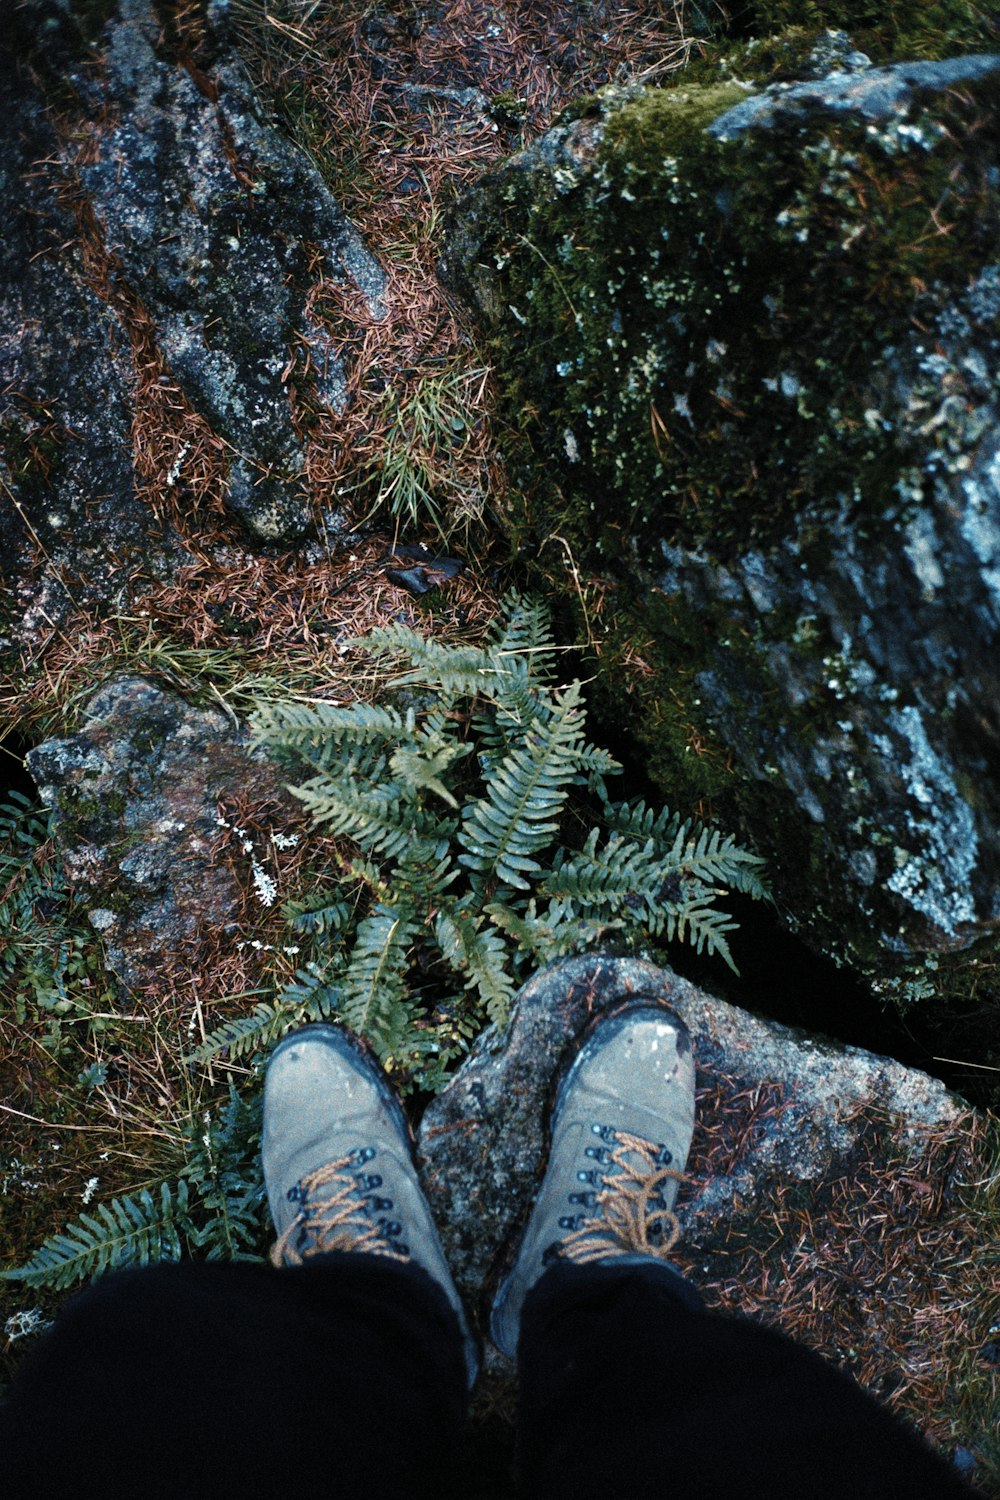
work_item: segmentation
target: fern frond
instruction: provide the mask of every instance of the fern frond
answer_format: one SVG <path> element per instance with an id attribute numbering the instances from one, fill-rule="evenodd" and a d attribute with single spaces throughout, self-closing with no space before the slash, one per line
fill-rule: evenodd
<path id="1" fill-rule="evenodd" d="M 393 707 L 360 703 L 345 705 L 318 701 L 310 703 L 282 702 L 261 704 L 252 717 L 252 737 L 255 744 L 301 750 L 314 748 L 331 738 L 343 744 L 395 743 L 412 731 L 414 722 L 412 710 L 405 715 Z"/>
<path id="2" fill-rule="evenodd" d="M 666 874 L 662 862 L 657 860 L 651 839 L 642 844 L 616 836 L 609 838 L 603 848 L 598 848 L 599 830 L 592 829 L 581 852 L 569 857 L 560 854 L 555 861 L 553 871 L 539 886 L 540 894 L 564 903 L 577 912 L 604 906 L 616 910 L 624 904 L 646 900 L 646 895 L 661 884 Z"/>
<path id="3" fill-rule="evenodd" d="M 692 825 L 691 819 L 686 821 L 665 807 L 656 813 L 641 800 L 633 805 L 626 802 L 606 803 L 603 809 L 603 820 L 609 832 L 642 842 L 652 839 L 658 853 L 665 856 L 673 847 L 676 839 L 682 831 L 686 840 Z"/>
<path id="4" fill-rule="evenodd" d="M 208 1192 L 202 1197 L 199 1207 L 209 1212 L 202 1225 L 189 1225 L 186 1237 L 190 1246 L 202 1252 L 203 1258 L 209 1261 L 256 1261 L 262 1259 L 256 1248 L 261 1236 L 261 1212 L 263 1193 L 259 1187 L 244 1185 L 239 1192 L 221 1188 Z"/>
<path id="5" fill-rule="evenodd" d="M 601 944 L 610 932 L 624 927 L 626 922 L 614 917 L 583 918 L 572 906 L 552 900 L 544 911 L 539 911 L 533 897 L 521 915 L 502 903 L 490 903 L 484 908 L 496 927 L 509 936 L 521 952 L 529 956 L 533 965 L 551 962 L 561 957 L 587 950 Z"/>
<path id="6" fill-rule="evenodd" d="M 281 1035 L 286 1023 L 286 1013 L 279 1011 L 277 1006 L 270 1002 L 261 1002 L 248 1013 L 228 1021 L 210 1031 L 201 1044 L 182 1059 L 185 1063 L 209 1061 L 225 1052 L 234 1060 L 269 1046 Z"/>
<path id="7" fill-rule="evenodd" d="M 320 776 L 290 790 L 309 810 L 314 822 L 326 825 L 331 834 L 349 837 L 368 853 L 399 858 L 415 840 L 439 844 L 454 831 L 454 824 L 420 808 L 395 783 L 384 789 L 366 788 L 326 776 Z"/>
<path id="8" fill-rule="evenodd" d="M 296 971 L 294 978 L 283 986 L 277 998 L 278 1006 L 291 1010 L 313 1007 L 333 1006 L 336 1002 L 336 990 L 343 967 L 343 960 L 339 952 L 326 951 L 321 962 L 316 962 Z"/>
<path id="9" fill-rule="evenodd" d="M 495 927 L 511 938 L 522 953 L 538 956 L 546 950 L 546 945 L 551 935 L 538 918 L 534 897 L 527 904 L 523 913 L 517 912 L 504 902 L 489 902 L 484 907 L 484 911 L 491 919 Z"/>
<path id="10" fill-rule="evenodd" d="M 535 722 L 524 744 L 507 755 L 490 781 L 486 795 L 466 810 L 457 837 L 465 852 L 459 862 L 482 874 L 494 874 L 517 890 L 530 889 L 525 876 L 541 874 L 541 867 L 533 856 L 549 845 L 558 829 L 558 818 L 576 769 L 584 716 L 579 706 L 580 686 L 575 682 L 556 699 L 556 709 L 547 726 Z"/>
<path id="11" fill-rule="evenodd" d="M 497 669 L 489 651 L 475 646 L 446 646 L 397 622 L 389 626 L 374 630 L 357 642 L 358 646 L 374 656 L 395 655 L 409 661 L 409 667 L 392 677 L 392 686 L 424 686 L 438 693 L 451 702 L 461 697 L 476 697 Z"/>
<path id="12" fill-rule="evenodd" d="M 262 1099 L 259 1093 L 244 1099 L 230 1083 L 229 1098 L 223 1108 L 208 1119 L 193 1116 L 187 1128 L 189 1158 L 182 1175 L 193 1195 L 185 1236 L 188 1246 L 198 1250 L 207 1260 L 258 1260 L 262 1248 L 265 1194 L 260 1155 Z"/>
<path id="13" fill-rule="evenodd" d="M 282 909 L 293 930 L 299 933 L 328 936 L 344 932 L 349 925 L 353 914 L 352 904 L 343 900 L 330 900 L 326 891 L 313 891 L 303 899 L 286 901 Z"/>
<path id="14" fill-rule="evenodd" d="M 725 934 L 736 929 L 738 925 L 729 915 L 713 905 L 715 891 L 705 890 L 663 913 L 666 940 L 686 940 L 693 945 L 697 953 L 718 954 L 735 974 L 739 972 L 732 958 Z M 651 922 L 651 930 L 656 931 Z"/>
<path id="15" fill-rule="evenodd" d="M 506 966 L 506 955 L 501 934 L 480 916 L 476 917 L 456 906 L 439 912 L 435 922 L 435 937 L 446 960 L 461 972 L 468 975 L 467 989 L 477 989 L 492 1023 L 503 1024 L 507 1017 L 515 986 Z"/>
<path id="16" fill-rule="evenodd" d="M 395 906 L 379 900 L 359 924 L 349 965 L 342 981 L 339 1010 L 342 1018 L 355 1032 L 370 1039 L 382 1058 L 401 1048 L 409 1028 L 409 1014 L 405 1003 L 408 954 L 418 927 L 417 914 L 408 906 Z"/>
<path id="17" fill-rule="evenodd" d="M 208 1061 L 225 1052 L 232 1059 L 248 1056 L 273 1045 L 291 1028 L 304 1022 L 326 1019 L 337 1010 L 340 999 L 338 977 L 343 965 L 340 955 L 327 951 L 323 965 L 298 970 L 293 980 L 285 984 L 274 1001 L 261 1002 L 248 1013 L 225 1022 L 207 1035 L 202 1044 L 184 1058 L 185 1062 Z"/>
<path id="18" fill-rule="evenodd" d="M 431 791 L 457 811 L 459 804 L 442 780 L 454 762 L 468 755 L 473 747 L 432 732 L 418 734 L 415 742 L 397 747 L 390 758 L 390 768 L 395 779 L 412 792 Z"/>
<path id="19" fill-rule="evenodd" d="M 687 837 L 683 829 L 679 831 L 675 839 L 672 853 L 685 877 L 709 884 L 721 884 L 759 898 L 767 894 L 759 873 L 765 861 L 742 847 L 730 836 L 724 835 L 718 830 L 701 827 L 696 838 Z"/>
<path id="20" fill-rule="evenodd" d="M 178 1260 L 181 1253 L 181 1230 L 188 1208 L 188 1187 L 183 1180 L 173 1186 L 162 1182 L 155 1194 L 145 1189 L 134 1196 L 115 1198 L 98 1206 L 94 1214 L 81 1214 L 60 1233 L 46 1239 L 26 1265 L 0 1272 L 0 1278 L 63 1290 L 84 1279 L 124 1265 L 140 1265 L 163 1260 Z"/>
<path id="21" fill-rule="evenodd" d="M 511 590 L 501 601 L 501 614 L 491 633 L 491 643 L 496 654 L 500 657 L 515 655 L 527 657 L 532 676 L 543 681 L 551 671 L 554 652 L 550 611 L 543 601 L 530 599 Z"/>

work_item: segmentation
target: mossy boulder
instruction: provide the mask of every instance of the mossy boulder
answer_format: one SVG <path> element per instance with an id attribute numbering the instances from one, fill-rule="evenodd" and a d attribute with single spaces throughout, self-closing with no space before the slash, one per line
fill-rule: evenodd
<path id="1" fill-rule="evenodd" d="M 551 577 L 571 557 L 588 626 L 606 667 L 602 691 L 652 753 L 651 767 L 667 799 L 682 804 L 694 794 L 729 802 L 770 860 L 780 908 L 817 945 L 881 983 L 928 987 L 944 954 L 964 954 L 1000 926 L 999 634 L 1000 628 L 1000 264 L 1000 56 L 971 56 L 877 67 L 841 45 L 832 72 L 760 87 L 748 77 L 697 74 L 661 89 L 603 95 L 579 107 L 539 142 L 472 189 L 453 216 L 444 274 L 480 311 L 501 377 L 503 398 L 519 436 L 511 457 L 521 485 L 507 524 Z"/>
<path id="2" fill-rule="evenodd" d="M 785 35 L 789 30 L 817 32 L 820 28 L 848 30 L 875 63 L 914 58 L 935 59 L 956 53 L 989 49 L 1000 37 L 1000 18 L 989 3 L 977 4 L 972 0 L 933 0 L 917 5 L 904 0 L 886 4 L 884 0 L 713 0 L 712 5 L 693 0 L 688 23 L 694 34 L 727 43 L 747 38 L 757 41 Z"/>

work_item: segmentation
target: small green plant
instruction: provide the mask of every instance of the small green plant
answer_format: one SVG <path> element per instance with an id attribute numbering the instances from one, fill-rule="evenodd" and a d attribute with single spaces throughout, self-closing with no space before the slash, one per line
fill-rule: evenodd
<path id="1" fill-rule="evenodd" d="M 15 789 L 0 807 L 0 984 L 9 1014 L 19 1024 L 44 1012 L 57 1032 L 60 1018 L 74 1018 L 93 1007 L 100 974 L 93 937 L 72 921 L 70 900 L 64 876 L 50 836 L 49 815 Z"/>
<path id="2" fill-rule="evenodd" d="M 426 373 L 412 388 L 401 395 L 391 385 L 384 394 L 384 430 L 374 458 L 376 493 L 368 515 L 387 512 L 407 532 L 430 524 L 444 537 L 461 521 L 475 519 L 481 509 L 484 483 L 478 437 L 482 390 L 488 371 L 459 367 Z"/>
<path id="3" fill-rule="evenodd" d="M 210 1113 L 189 1122 L 182 1145 L 186 1160 L 175 1177 L 128 1196 L 116 1197 L 75 1218 L 58 1233 L 47 1238 L 25 1265 L 0 1272 L 0 1279 L 61 1290 L 120 1266 L 179 1260 L 186 1251 L 208 1260 L 257 1260 L 262 1258 L 264 1193 L 259 1154 L 260 1098 L 244 1100 L 231 1088 L 229 1100 L 216 1117 Z"/>
<path id="4" fill-rule="evenodd" d="M 287 908 L 294 930 L 312 943 L 311 959 L 279 996 L 214 1031 L 196 1056 L 244 1055 L 269 1045 L 292 1025 L 333 1016 L 367 1038 L 403 1086 L 438 1089 L 469 1041 L 488 1021 L 503 1024 L 517 986 L 538 966 L 611 939 L 649 947 L 680 939 L 733 965 L 726 935 L 737 925 L 716 903 L 727 888 L 762 897 L 761 861 L 730 838 L 671 812 L 611 799 L 606 781 L 622 769 L 608 753 L 586 742 L 581 683 L 553 684 L 555 653 L 543 607 L 510 596 L 491 639 L 483 647 L 446 647 L 400 624 L 374 632 L 356 644 L 373 657 L 388 659 L 395 704 L 271 704 L 260 707 L 255 719 L 256 740 L 300 774 L 292 789 L 321 829 L 350 841 L 354 851 L 326 884 Z"/>

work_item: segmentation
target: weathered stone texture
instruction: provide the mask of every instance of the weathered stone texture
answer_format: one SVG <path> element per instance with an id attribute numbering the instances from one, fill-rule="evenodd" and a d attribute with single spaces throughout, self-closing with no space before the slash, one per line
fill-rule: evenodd
<path id="1" fill-rule="evenodd" d="M 80 171 L 104 227 L 108 249 L 121 263 L 128 283 L 153 315 L 163 356 L 193 405 L 233 449 L 228 502 L 263 541 L 291 540 L 309 528 L 312 514 L 300 475 L 305 457 L 293 420 L 288 383 L 298 339 L 318 345 L 319 398 L 338 411 L 347 401 L 343 367 L 305 315 L 306 292 L 318 273 L 355 282 L 373 316 L 381 312 L 385 277 L 307 158 L 273 125 L 267 124 L 239 62 L 226 56 L 209 77 L 157 55 L 157 25 L 148 0 L 122 0 L 119 20 L 108 29 L 104 85 L 91 93 L 90 110 L 112 109 L 116 123 L 99 133 L 97 159 Z"/>
<path id="2" fill-rule="evenodd" d="M 9 592 L 3 608 L 4 626 L 26 637 L 61 615 L 71 594 L 77 600 L 113 599 L 131 567 L 141 558 L 152 571 L 163 566 L 171 546 L 135 493 L 130 430 L 134 384 L 127 334 L 113 312 L 89 289 L 75 244 L 78 227 L 37 164 L 56 155 L 58 148 L 40 91 L 14 50 L 0 44 L 0 92 L 3 98 L 5 143 L 0 159 L 0 203 L 4 224 L 4 253 L 0 260 L 0 575 Z"/>
<path id="3" fill-rule="evenodd" d="M 46 741 L 30 752 L 26 760 L 45 804 L 53 810 L 53 828 L 70 888 L 103 938 L 109 968 L 129 990 L 155 983 L 168 957 L 180 957 L 195 974 L 205 945 L 234 932 L 243 891 L 231 867 L 211 855 L 219 836 L 218 807 L 244 798 L 287 818 L 293 811 L 274 767 L 247 747 L 245 739 L 220 712 L 201 712 L 141 678 L 121 678 L 107 684 L 89 701 L 82 730 L 66 739 Z"/>
<path id="4" fill-rule="evenodd" d="M 503 1249 L 526 1219 L 545 1165 L 547 1113 L 561 1065 L 590 1021 L 638 993 L 664 1000 L 691 1030 L 700 1084 L 725 1076 L 733 1092 L 756 1087 L 774 1089 L 780 1101 L 724 1172 L 708 1172 L 693 1155 L 690 1186 L 677 1207 L 689 1244 L 709 1239 L 732 1217 L 752 1213 L 758 1182 L 773 1181 L 775 1173 L 799 1184 L 838 1175 L 850 1156 L 870 1110 L 894 1117 L 893 1140 L 904 1156 L 916 1154 L 928 1132 L 958 1130 L 969 1111 L 939 1080 L 858 1048 L 828 1042 L 749 1014 L 646 962 L 590 955 L 552 965 L 520 990 L 507 1034 L 487 1031 L 446 1090 L 428 1107 L 419 1129 L 423 1176 L 459 1288 L 475 1307 Z"/>
<path id="5" fill-rule="evenodd" d="M 962 952 L 1000 927 L 1000 469 L 999 58 L 979 56 L 870 68 L 850 50 L 827 77 L 758 88 L 746 77 L 682 79 L 670 88 L 599 98 L 474 189 L 459 209 L 444 267 L 493 332 L 497 359 L 549 487 L 527 480 L 515 525 L 542 538 L 556 534 L 636 605 L 638 651 L 659 673 L 660 692 L 732 760 L 731 798 L 769 864 L 788 920 L 834 957 L 910 994 L 932 988 L 941 956 Z M 684 766 L 668 762 L 653 734 L 649 746 L 669 802 L 684 799 Z"/>

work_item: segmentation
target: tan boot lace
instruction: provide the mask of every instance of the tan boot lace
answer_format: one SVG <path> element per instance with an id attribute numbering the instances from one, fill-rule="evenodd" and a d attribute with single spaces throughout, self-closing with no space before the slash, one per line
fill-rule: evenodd
<path id="1" fill-rule="evenodd" d="M 369 1217 L 366 1199 L 356 1179 L 357 1154 L 352 1152 L 313 1171 L 302 1178 L 299 1184 L 299 1206 L 294 1218 L 270 1251 L 270 1260 L 276 1268 L 284 1265 L 299 1266 L 305 1258 L 336 1250 L 363 1251 L 398 1260 L 408 1260 L 408 1249 L 396 1246 L 376 1220 Z M 311 1194 L 325 1188 L 331 1189 L 328 1194 L 314 1200 Z"/>
<path id="2" fill-rule="evenodd" d="M 601 1175 L 610 1178 L 597 1196 L 595 1207 L 601 1216 L 591 1218 L 560 1240 L 556 1246 L 559 1257 L 579 1262 L 588 1262 L 621 1252 L 641 1253 L 665 1258 L 681 1236 L 681 1228 L 676 1215 L 664 1207 L 654 1206 L 662 1185 L 668 1181 L 683 1182 L 683 1173 L 660 1164 L 661 1146 L 626 1132 L 614 1132 L 615 1144 L 608 1153 Z"/>

